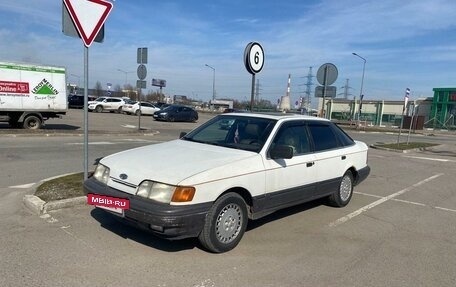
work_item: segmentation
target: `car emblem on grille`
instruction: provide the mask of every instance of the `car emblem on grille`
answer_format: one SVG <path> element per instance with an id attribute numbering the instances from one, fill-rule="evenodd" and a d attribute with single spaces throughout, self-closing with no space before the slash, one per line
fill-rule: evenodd
<path id="1" fill-rule="evenodd" d="M 122 174 L 121 173 L 119 177 L 121 178 L 119 179 L 126 180 L 128 177 L 128 175 L 123 173 Z"/>

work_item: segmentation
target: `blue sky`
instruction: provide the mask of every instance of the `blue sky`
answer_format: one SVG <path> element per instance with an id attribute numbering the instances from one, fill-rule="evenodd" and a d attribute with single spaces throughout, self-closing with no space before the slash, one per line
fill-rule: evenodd
<path id="1" fill-rule="evenodd" d="M 293 102 L 303 95 L 309 67 L 313 67 L 313 74 L 324 63 L 333 63 L 338 67 L 337 93 L 341 93 L 348 78 L 351 97 L 359 96 L 363 61 L 351 53 L 356 52 L 367 60 L 364 84 L 365 99 L 402 100 L 407 86 L 411 89 L 411 98 L 433 96 L 433 87 L 456 87 L 456 0 L 335 0 L 243 1 L 239 0 L 181 1 L 117 0 L 105 26 L 105 39 L 103 43 L 94 43 L 89 50 L 89 88 L 97 82 L 124 85 L 126 75 L 117 69 L 127 71 L 127 83 L 134 84 L 137 78 L 136 51 L 138 47 L 148 47 L 147 90 L 154 89 L 150 84 L 153 77 L 168 81 L 164 92 L 171 95 L 184 95 L 208 101 L 212 96 L 212 70 L 204 65 L 208 64 L 216 69 L 216 93 L 218 98 L 250 99 L 251 75 L 247 73 L 243 61 L 244 48 L 250 41 L 257 41 L 263 46 L 265 54 L 264 68 L 256 77 L 260 82 L 260 97 L 275 102 L 286 92 L 288 74 L 291 74 L 291 93 Z M 27 62 L 67 67 L 68 81 L 72 83 L 83 82 L 83 45 L 81 40 L 63 35 L 61 31 L 62 2 L 57 0 L 0 0 L 0 61 Z"/>

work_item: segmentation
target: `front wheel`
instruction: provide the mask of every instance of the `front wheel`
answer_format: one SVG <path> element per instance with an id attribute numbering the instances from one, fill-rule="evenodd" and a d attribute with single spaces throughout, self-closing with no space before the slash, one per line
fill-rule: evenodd
<path id="1" fill-rule="evenodd" d="M 330 205 L 337 207 L 343 207 L 347 205 L 351 199 L 353 192 L 353 175 L 352 173 L 349 169 L 343 176 L 340 182 L 339 186 L 338 191 L 329 196 L 329 201 Z"/>
<path id="2" fill-rule="evenodd" d="M 204 227 L 198 238 L 201 244 L 208 250 L 215 253 L 221 253 L 231 250 L 237 246 L 241 239 L 246 229 L 248 220 L 246 203 L 240 195 L 235 193 L 227 193 L 216 200 L 206 216 Z"/>
<path id="3" fill-rule="evenodd" d="M 140 110 L 138 110 L 140 109 L 136 110 L 135 114 L 137 115 L 135 116 L 140 116 L 142 114 Z"/>
<path id="4" fill-rule="evenodd" d="M 103 111 L 103 107 L 100 105 L 96 107 L 95 110 L 96 112 L 101 113 Z"/>

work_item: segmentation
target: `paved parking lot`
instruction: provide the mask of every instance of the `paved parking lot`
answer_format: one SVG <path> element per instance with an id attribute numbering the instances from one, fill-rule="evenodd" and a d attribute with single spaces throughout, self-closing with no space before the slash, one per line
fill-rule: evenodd
<path id="1" fill-rule="evenodd" d="M 166 241 L 120 223 L 112 216 L 86 205 L 56 211 L 41 217 L 30 214 L 17 200 L 2 209 L 1 234 L 4 242 L 0 248 L 0 276 L 5 286 L 254 286 L 456 286 L 456 189 L 453 184 L 456 171 L 456 154 L 454 150 L 401 153 L 370 149 L 369 161 L 372 171 L 367 180 L 355 188 L 355 196 L 346 208 L 332 208 L 319 201 L 284 210 L 249 224 L 248 230 L 240 243 L 233 251 L 223 254 L 210 254 L 201 249 L 196 240 Z M 0 189 L 0 200 L 7 201 L 16 195 Z M 107 114 L 103 117 L 123 117 L 123 115 Z M 354 138 L 367 136 L 353 132 Z M 27 191 L 17 190 L 19 196 Z"/>

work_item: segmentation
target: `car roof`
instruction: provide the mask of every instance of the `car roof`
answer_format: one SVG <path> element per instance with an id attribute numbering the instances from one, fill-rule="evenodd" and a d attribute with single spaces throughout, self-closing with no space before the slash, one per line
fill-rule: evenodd
<path id="1" fill-rule="evenodd" d="M 232 113 L 228 113 L 220 114 L 220 116 L 225 117 L 230 117 L 234 116 L 241 117 L 249 117 L 264 118 L 278 120 L 297 119 L 301 119 L 317 121 L 329 121 L 328 119 L 311 116 L 298 114 L 288 113 L 254 113 L 246 112 L 238 113 L 234 112 Z"/>

